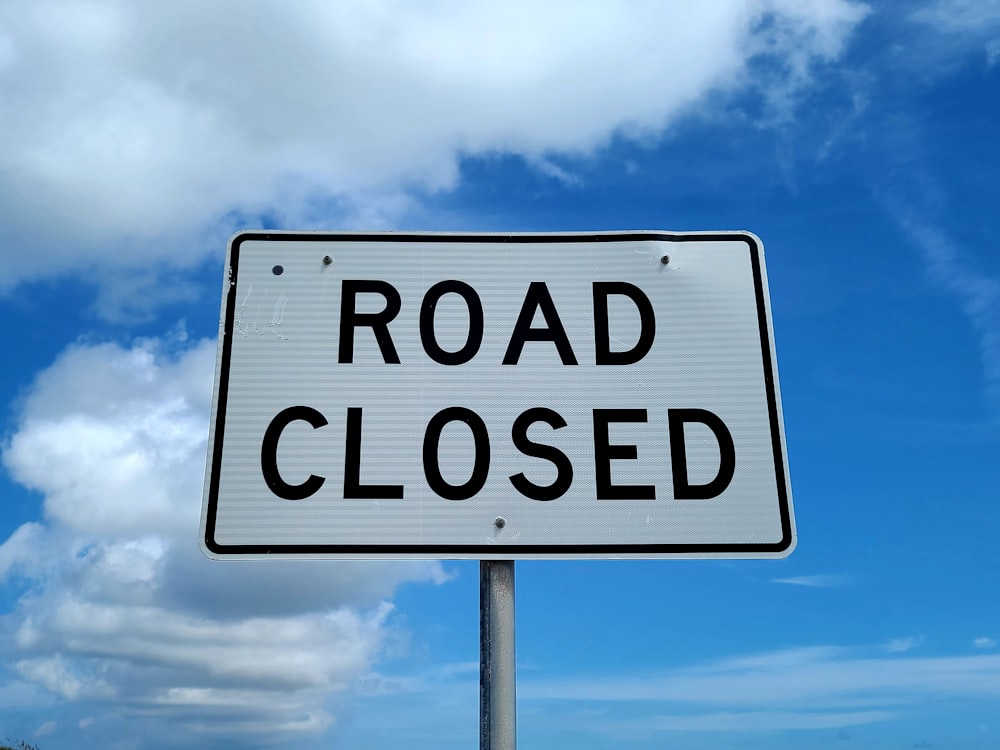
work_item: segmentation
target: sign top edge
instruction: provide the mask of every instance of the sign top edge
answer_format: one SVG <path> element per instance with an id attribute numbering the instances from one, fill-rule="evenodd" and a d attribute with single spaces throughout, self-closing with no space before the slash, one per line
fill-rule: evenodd
<path id="1" fill-rule="evenodd" d="M 279 230 L 243 229 L 233 234 L 228 242 L 231 248 L 248 241 L 288 241 L 309 242 L 313 241 L 408 242 L 474 242 L 493 243 L 500 242 L 533 243 L 644 241 L 684 242 L 689 241 L 742 241 L 757 249 L 762 249 L 763 244 L 758 236 L 746 230 L 671 231 L 667 230 L 622 230 L 535 232 L 461 232 L 439 231 L 383 231 Z"/>

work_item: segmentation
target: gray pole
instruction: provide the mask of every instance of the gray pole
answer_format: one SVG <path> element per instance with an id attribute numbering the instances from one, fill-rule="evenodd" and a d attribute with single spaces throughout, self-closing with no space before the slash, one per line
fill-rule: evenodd
<path id="1" fill-rule="evenodd" d="M 514 561 L 483 561 L 480 567 L 480 750 L 516 750 L 515 672 L 514 585 Z"/>

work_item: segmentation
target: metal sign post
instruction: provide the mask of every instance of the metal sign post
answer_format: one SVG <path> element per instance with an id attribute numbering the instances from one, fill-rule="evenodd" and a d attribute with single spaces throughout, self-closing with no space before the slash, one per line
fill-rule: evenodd
<path id="1" fill-rule="evenodd" d="M 481 560 L 480 568 L 480 750 L 516 750 L 515 636 L 514 619 L 514 561 Z"/>
<path id="2" fill-rule="evenodd" d="M 213 559 L 479 559 L 481 567 L 481 750 L 515 750 L 514 559 L 782 558 L 793 550 L 796 540 L 763 245 L 749 232 L 673 232 L 655 231 L 477 234 L 246 231 L 232 237 L 227 255 L 200 535 L 201 549 Z"/>
<path id="3" fill-rule="evenodd" d="M 784 557 L 796 541 L 762 244 L 746 232 L 630 232 L 490 235 L 243 232 L 229 242 L 201 531 L 202 549 L 211 557 L 535 559 Z"/>

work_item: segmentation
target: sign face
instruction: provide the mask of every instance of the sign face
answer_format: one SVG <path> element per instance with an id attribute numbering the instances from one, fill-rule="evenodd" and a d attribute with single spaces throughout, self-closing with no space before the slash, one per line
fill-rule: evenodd
<path id="1" fill-rule="evenodd" d="M 625 233 L 472 235 L 245 232 L 230 240 L 202 521 L 201 546 L 209 557 L 409 557 L 470 559 L 669 557 L 730 558 L 784 557 L 796 544 L 763 251 L 751 233 Z"/>

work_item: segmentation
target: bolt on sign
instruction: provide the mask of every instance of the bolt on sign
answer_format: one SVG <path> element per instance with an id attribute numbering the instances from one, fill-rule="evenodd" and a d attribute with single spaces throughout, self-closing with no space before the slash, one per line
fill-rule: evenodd
<path id="1" fill-rule="evenodd" d="M 474 559 L 668 557 L 725 558 L 783 557 L 793 549 L 795 534 L 763 249 L 755 235 L 742 232 L 689 233 L 647 232 L 492 234 L 242 232 L 231 239 L 228 251 L 201 530 L 202 549 L 211 557 L 406 557 Z"/>

